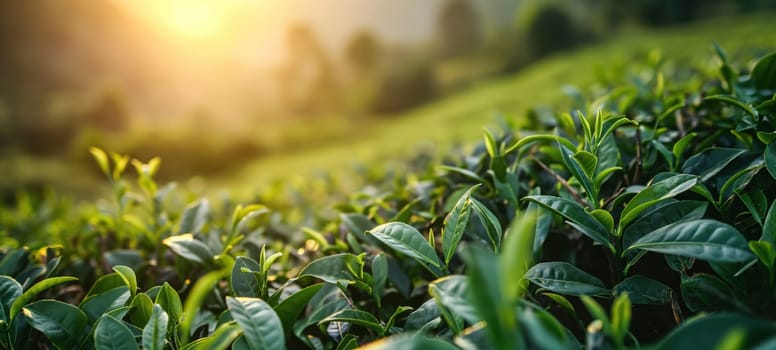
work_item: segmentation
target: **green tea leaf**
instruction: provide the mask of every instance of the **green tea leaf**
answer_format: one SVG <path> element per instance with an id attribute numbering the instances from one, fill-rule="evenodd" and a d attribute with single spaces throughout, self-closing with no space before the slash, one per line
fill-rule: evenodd
<path id="1" fill-rule="evenodd" d="M 227 305 L 232 316 L 237 323 L 243 330 L 243 334 L 247 341 L 250 348 L 254 350 L 265 349 L 285 349 L 285 339 L 282 325 L 280 320 L 274 310 L 265 302 L 260 299 L 239 297 L 236 298 L 228 297 L 226 299 Z"/>
<path id="2" fill-rule="evenodd" d="M 442 246 L 445 258 L 445 263 L 448 264 L 452 258 L 468 224 L 472 204 L 471 201 L 471 193 L 479 186 L 473 186 L 466 191 L 459 199 L 450 213 L 446 216 L 442 233 Z"/>
<path id="3" fill-rule="evenodd" d="M 260 264 L 254 260 L 243 256 L 241 256 L 236 259 L 231 271 L 230 280 L 230 287 L 235 297 L 255 297 L 259 296 L 259 283 L 256 275 L 250 272 L 243 272 L 242 269 L 245 268 L 251 271 L 260 271 L 261 269 Z"/>
<path id="4" fill-rule="evenodd" d="M 296 278 L 313 277 L 332 284 L 337 284 L 341 281 L 346 281 L 349 283 L 353 283 L 357 280 L 361 279 L 363 275 L 364 254 L 358 256 L 348 253 L 342 253 L 323 257 L 312 261 L 301 270 Z"/>
<path id="5" fill-rule="evenodd" d="M 626 293 L 633 304 L 650 304 L 655 305 L 666 304 L 671 301 L 671 289 L 664 284 L 644 276 L 640 275 L 636 275 L 627 278 L 615 286 L 612 290 L 612 294 L 616 297 Z"/>
<path id="6" fill-rule="evenodd" d="M 362 349 L 367 350 L 392 350 L 396 349 L 411 350 L 459 350 L 459 348 L 438 338 L 432 338 L 421 335 L 404 333 L 381 339 L 365 345 Z"/>
<path id="7" fill-rule="evenodd" d="M 748 243 L 750 249 L 757 257 L 769 270 L 773 270 L 774 264 L 776 261 L 776 250 L 772 243 L 764 241 L 752 241 Z"/>
<path id="8" fill-rule="evenodd" d="M 441 305 L 471 323 L 479 322 L 480 318 L 474 306 L 471 302 L 470 295 L 470 287 L 468 277 L 459 275 L 451 275 L 436 280 L 430 283 L 428 289 L 431 296 Z"/>
<path id="9" fill-rule="evenodd" d="M 91 321 L 95 321 L 101 317 L 104 314 L 112 310 L 125 306 L 131 297 L 129 290 L 126 286 L 120 286 L 99 294 L 93 295 L 83 300 L 80 305 L 80 308 L 84 311 Z"/>
<path id="10" fill-rule="evenodd" d="M 205 338 L 202 338 L 201 342 L 190 348 L 192 350 L 221 350 L 232 349 L 236 350 L 240 349 L 236 342 L 243 334 L 243 332 L 239 325 L 232 323 L 223 325 L 217 329 L 210 335 Z"/>
<path id="11" fill-rule="evenodd" d="M 371 329 L 379 334 L 383 334 L 383 327 L 380 323 L 380 321 L 371 314 L 362 310 L 352 309 L 343 309 L 325 318 L 317 323 L 320 325 L 326 324 L 332 322 L 345 322 Z"/>
<path id="12" fill-rule="evenodd" d="M 188 205 L 181 216 L 179 227 L 177 234 L 196 233 L 200 233 L 206 222 L 210 211 L 209 207 L 209 203 L 205 198 Z"/>
<path id="13" fill-rule="evenodd" d="M 372 286 L 373 294 L 379 306 L 382 298 L 382 295 L 385 289 L 386 283 L 388 279 L 388 262 L 386 257 L 384 253 L 380 253 L 373 258 L 371 266 L 372 270 L 373 282 Z"/>
<path id="14" fill-rule="evenodd" d="M 121 321 L 110 315 L 106 315 L 101 317 L 95 329 L 94 334 L 95 348 L 98 350 L 137 350 L 139 348 L 134 336 L 129 328 Z"/>
<path id="15" fill-rule="evenodd" d="M 565 262 L 546 262 L 537 264 L 530 268 L 526 273 L 525 277 L 533 283 L 541 287 L 560 294 L 573 295 L 605 295 L 610 293 L 601 280 L 574 266 Z"/>
<path id="16" fill-rule="evenodd" d="M 194 238 L 193 234 L 183 234 L 165 238 L 162 243 L 167 246 L 178 255 L 189 261 L 209 266 L 213 264 L 214 254 L 206 244 Z"/>
<path id="17" fill-rule="evenodd" d="M 142 346 L 144 350 L 163 350 L 165 345 L 169 319 L 167 314 L 160 305 L 153 305 L 151 314 L 147 323 L 143 329 L 142 336 Z"/>
<path id="18" fill-rule="evenodd" d="M 441 313 L 434 299 L 430 299 L 425 302 L 419 307 L 407 316 L 404 326 L 404 330 L 419 330 L 441 316 Z"/>
<path id="19" fill-rule="evenodd" d="M 129 267 L 121 265 L 113 266 L 113 270 L 120 276 L 127 286 L 132 296 L 134 296 L 137 290 L 137 279 L 135 274 L 133 270 Z"/>
<path id="20" fill-rule="evenodd" d="M 702 219 L 708 207 L 708 202 L 700 201 L 666 201 L 656 205 L 648 210 L 643 212 L 638 219 L 634 220 L 624 231 L 622 237 L 623 246 L 627 247 L 637 240 L 645 235 L 658 229 L 674 223 Z"/>
<path id="21" fill-rule="evenodd" d="M 767 55 L 759 60 L 752 71 L 751 76 L 755 86 L 757 89 L 770 90 L 776 90 L 776 53 L 772 53 Z"/>
<path id="22" fill-rule="evenodd" d="M 39 331 L 49 339 L 57 348 L 64 349 L 76 348 L 86 328 L 87 318 L 85 314 L 75 306 L 55 300 L 43 300 L 26 305 L 23 309 L 24 318 L 31 327 Z"/>
<path id="23" fill-rule="evenodd" d="M 503 231 L 501 224 L 495 214 L 482 203 L 474 198 L 471 198 L 471 202 L 474 209 L 480 222 L 485 229 L 488 236 L 494 248 L 494 251 L 497 251 L 501 244 L 501 242 Z"/>
<path id="24" fill-rule="evenodd" d="M 110 175 L 109 160 L 107 154 L 101 149 L 96 147 L 90 147 L 89 151 L 92 155 L 103 173 L 109 178 L 112 176 Z"/>
<path id="25" fill-rule="evenodd" d="M 731 332 L 737 329 L 746 329 L 748 340 L 762 339 L 775 333 L 776 327 L 772 322 L 739 314 L 728 313 L 707 314 L 684 323 L 672 331 L 657 344 L 657 348 L 668 350 L 699 349 L 713 349 Z M 748 348 L 755 344 L 745 344 L 744 348 Z"/>
<path id="26" fill-rule="evenodd" d="M 700 176 L 700 182 L 706 182 L 721 171 L 734 160 L 748 151 L 746 149 L 726 148 L 709 148 L 698 154 L 697 154 L 686 160 L 682 168 L 682 173 L 692 174 Z"/>
<path id="27" fill-rule="evenodd" d="M 14 300 L 9 309 L 9 319 L 13 320 L 18 313 L 27 303 L 31 301 L 39 294 L 47 289 L 57 285 L 78 280 L 76 277 L 62 276 L 64 277 L 58 277 L 48 278 L 41 281 L 32 286 L 18 297 L 18 298 Z"/>
<path id="28" fill-rule="evenodd" d="M 10 309 L 15 300 L 19 298 L 22 294 L 22 286 L 17 281 L 10 277 L 6 276 L 0 276 L 0 315 L 1 319 L 4 324 L 10 324 Z"/>
<path id="29" fill-rule="evenodd" d="M 500 264 L 497 256 L 492 253 L 478 247 L 472 247 L 467 252 L 466 258 L 469 280 L 478 287 L 470 289 L 470 301 L 475 307 L 478 314 L 488 326 L 485 331 L 496 348 L 501 349 L 515 349 L 518 343 L 522 342 L 516 321 L 515 307 L 504 307 L 514 305 L 518 297 L 516 292 L 510 295 L 506 294 L 507 286 L 519 285 L 511 281 L 519 280 L 519 276 L 504 280 L 507 276 L 501 271 L 508 267 Z M 529 236 L 526 245 L 528 249 L 527 256 L 531 257 L 532 236 Z M 508 238 L 508 242 L 515 239 Z M 534 230 L 531 226 L 528 230 Z M 525 271 L 526 266 L 521 270 Z"/>
<path id="30" fill-rule="evenodd" d="M 560 215 L 569 222 L 573 223 L 573 227 L 596 242 L 607 246 L 610 250 L 614 251 L 614 247 L 609 240 L 609 234 L 601 223 L 585 211 L 583 207 L 574 201 L 558 197 L 541 195 L 526 196 L 525 199 L 535 202 L 543 207 L 548 209 L 556 214 Z"/>
<path id="31" fill-rule="evenodd" d="M 183 307 L 182 306 L 181 300 L 177 292 L 166 282 L 165 282 L 159 290 L 154 303 L 160 305 L 172 321 L 172 325 L 177 325 L 180 321 Z"/>
<path id="32" fill-rule="evenodd" d="M 417 229 L 407 224 L 398 222 L 382 224 L 367 232 L 383 243 L 399 252 L 412 258 L 420 262 L 441 268 L 442 264 L 439 260 L 433 247 L 432 248 Z"/>
<path id="33" fill-rule="evenodd" d="M 218 270 L 206 274 L 198 279 L 191 289 L 183 306 L 183 312 L 179 327 L 181 335 L 181 342 L 184 344 L 188 342 L 192 325 L 200 309 L 205 298 L 216 290 L 216 285 L 226 274 L 226 270 Z"/>
<path id="34" fill-rule="evenodd" d="M 623 229 L 636 218 L 641 213 L 650 207 L 660 202 L 675 196 L 690 189 L 697 184 L 698 180 L 696 176 L 684 174 L 678 174 L 657 182 L 649 186 L 640 192 L 628 202 L 621 214 L 618 226 L 618 236 L 622 233 Z"/>
<path id="35" fill-rule="evenodd" d="M 772 178 L 776 179 L 776 142 L 772 142 L 766 146 L 763 156 L 765 161 L 766 167 Z"/>
<path id="36" fill-rule="evenodd" d="M 625 338 L 628 333 L 631 321 L 631 302 L 628 293 L 626 292 L 617 297 L 614 302 L 611 309 L 611 331 L 616 344 L 623 347 Z"/>
<path id="37" fill-rule="evenodd" d="M 134 325 L 138 327 L 142 327 L 146 325 L 151 317 L 154 304 L 150 297 L 144 293 L 138 293 L 132 300 L 130 304 L 130 308 L 128 312 L 129 321 Z"/>
<path id="38" fill-rule="evenodd" d="M 307 305 L 311 298 L 321 289 L 324 284 L 321 283 L 311 285 L 300 290 L 290 296 L 279 303 L 274 309 L 280 320 L 283 328 L 289 335 L 294 323 Z"/>
<path id="39" fill-rule="evenodd" d="M 741 262 L 753 259 L 754 255 L 749 251 L 746 239 L 734 228 L 726 224 L 712 220 L 693 220 L 669 225 L 648 234 L 635 242 L 627 250 L 639 249 L 661 253 L 692 257 L 704 260 L 726 262 Z"/>
<path id="40" fill-rule="evenodd" d="M 763 225 L 763 230 L 761 235 L 760 240 L 776 244 L 776 200 L 771 205 L 766 215 Z"/>

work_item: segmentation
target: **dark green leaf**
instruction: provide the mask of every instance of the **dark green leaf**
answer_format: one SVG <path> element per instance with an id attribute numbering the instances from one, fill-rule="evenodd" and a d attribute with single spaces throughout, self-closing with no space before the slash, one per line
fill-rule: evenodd
<path id="1" fill-rule="evenodd" d="M 776 90 L 776 53 L 772 53 L 767 55 L 759 60 L 752 71 L 751 76 L 755 86 L 757 89 Z"/>
<path id="2" fill-rule="evenodd" d="M 409 350 L 459 350 L 459 348 L 440 339 L 426 337 L 422 335 L 408 334 L 401 334 L 378 340 L 368 344 L 363 348 L 366 350 L 392 350 L 396 349 Z"/>
<path id="3" fill-rule="evenodd" d="M 333 322 L 345 322 L 371 329 L 381 335 L 383 331 L 383 327 L 380 323 L 379 320 L 369 313 L 361 310 L 351 309 L 343 309 L 325 318 L 319 322 L 319 325 L 326 324 Z"/>
<path id="4" fill-rule="evenodd" d="M 776 244 L 776 200 L 771 205 L 764 220 L 763 227 L 763 231 L 760 240 Z"/>
<path id="5" fill-rule="evenodd" d="M 701 316 L 684 323 L 670 333 L 658 344 L 657 348 L 667 350 L 706 349 L 713 349 L 731 332 L 737 329 L 746 329 L 747 338 L 743 348 L 750 348 L 760 340 L 767 338 L 776 332 L 776 326 L 771 322 L 738 314 L 720 313 Z"/>
<path id="6" fill-rule="evenodd" d="M 776 179 L 776 142 L 773 142 L 767 145 L 763 155 L 766 166 L 768 171 L 772 177 L 772 178 Z"/>
<path id="7" fill-rule="evenodd" d="M 5 324 L 10 324 L 10 308 L 14 301 L 22 295 L 22 286 L 15 280 L 7 276 L 0 276 L 0 309 L 0 316 Z"/>
<path id="8" fill-rule="evenodd" d="M 622 233 L 624 228 L 630 223 L 638 217 L 638 215 L 650 207 L 662 201 L 666 200 L 692 188 L 698 182 L 697 177 L 685 174 L 678 174 L 654 183 L 640 192 L 628 202 L 621 214 L 618 226 L 618 235 Z"/>
<path id="9" fill-rule="evenodd" d="M 160 305 L 153 305 L 151 314 L 147 323 L 143 329 L 142 336 L 142 346 L 144 350 L 162 350 L 164 347 L 168 326 L 169 318 L 167 314 Z"/>
<path id="10" fill-rule="evenodd" d="M 260 265 L 254 260 L 243 256 L 241 256 L 236 259 L 231 271 L 230 282 L 230 286 L 235 297 L 255 297 L 259 296 L 259 283 L 255 274 L 248 272 L 243 272 L 242 269 L 245 268 L 251 271 L 261 271 Z"/>
<path id="11" fill-rule="evenodd" d="M 434 299 L 430 299 L 425 302 L 418 308 L 409 314 L 404 325 L 404 330 L 417 330 L 422 328 L 434 320 L 440 318 L 441 313 Z"/>
<path id="12" fill-rule="evenodd" d="M 717 174 L 729 164 L 741 155 L 748 151 L 745 149 L 723 148 L 710 148 L 688 159 L 685 162 L 682 168 L 682 172 L 700 176 L 700 181 L 705 182 Z"/>
<path id="13" fill-rule="evenodd" d="M 429 264 L 436 267 L 442 267 L 441 263 L 438 258 L 435 251 L 417 229 L 404 223 L 394 222 L 378 226 L 367 232 L 388 246 L 403 254 L 413 258 L 420 262 Z"/>
<path id="14" fill-rule="evenodd" d="M 206 244 L 196 239 L 190 234 L 181 234 L 183 235 L 172 236 L 163 240 L 163 244 L 167 246 L 178 255 L 189 261 L 207 265 L 213 264 L 213 260 L 214 254 Z"/>
<path id="15" fill-rule="evenodd" d="M 128 311 L 128 315 L 130 322 L 134 325 L 138 327 L 142 327 L 146 325 L 151 317 L 152 311 L 154 305 L 153 302 L 147 294 L 143 293 L 138 293 L 133 299 L 130 305 L 130 310 Z"/>
<path id="16" fill-rule="evenodd" d="M 39 294 L 47 289 L 57 285 L 78 280 L 76 277 L 62 276 L 64 277 L 58 277 L 48 278 L 41 281 L 32 286 L 21 294 L 18 298 L 14 300 L 9 309 L 9 319 L 13 320 L 18 313 L 27 303 L 31 301 Z"/>
<path id="17" fill-rule="evenodd" d="M 471 302 L 470 295 L 470 289 L 469 280 L 466 276 L 454 275 L 445 277 L 441 278 L 434 281 L 429 284 L 429 294 L 433 297 L 444 307 L 471 323 L 475 323 L 481 320 Z"/>
<path id="18" fill-rule="evenodd" d="M 704 260 L 726 262 L 741 262 L 750 260 L 754 258 L 748 247 L 746 239 L 734 228 L 726 224 L 712 220 L 695 220 L 673 224 L 664 227 L 646 235 L 626 249 L 630 250 L 639 249 L 661 253 L 692 257 Z"/>
<path id="19" fill-rule="evenodd" d="M 205 198 L 188 205 L 181 216 L 179 228 L 177 234 L 193 233 L 200 233 L 206 222 L 209 214 L 209 203 Z"/>
<path id="20" fill-rule="evenodd" d="M 388 278 L 388 262 L 387 258 L 383 252 L 373 257 L 371 267 L 373 279 L 372 290 L 373 288 L 373 294 L 377 301 L 379 306 Z"/>
<path id="21" fill-rule="evenodd" d="M 535 202 L 544 207 L 561 216 L 569 222 L 575 224 L 572 226 L 596 242 L 604 245 L 613 251 L 615 250 L 609 239 L 609 235 L 604 226 L 597 220 L 585 211 L 583 207 L 575 202 L 567 199 L 551 196 L 538 195 L 534 196 L 526 196 L 525 199 Z"/>
<path id="22" fill-rule="evenodd" d="M 110 315 L 106 315 L 101 317 L 95 329 L 94 335 L 95 347 L 98 350 L 137 350 L 139 348 L 134 336 L 129 328 L 121 321 Z"/>
<path id="23" fill-rule="evenodd" d="M 106 312 L 122 307 L 130 300 L 131 296 L 129 290 L 126 286 L 121 286 L 96 295 L 93 295 L 81 302 L 80 307 L 85 313 L 91 321 L 95 321 Z"/>
<path id="24" fill-rule="evenodd" d="M 635 275 L 627 278 L 615 286 L 611 291 L 616 298 L 626 292 L 630 300 L 634 304 L 654 304 L 656 305 L 669 303 L 671 300 L 671 289 L 662 283 L 641 275 Z"/>
<path id="25" fill-rule="evenodd" d="M 681 292 L 683 300 L 688 309 L 694 312 L 709 311 L 735 310 L 738 302 L 731 288 L 718 278 L 712 275 L 701 273 L 690 277 L 683 278 L 681 284 Z"/>
<path id="26" fill-rule="evenodd" d="M 23 309 L 24 318 L 31 327 L 39 331 L 49 339 L 57 348 L 64 349 L 68 349 L 75 348 L 84 332 L 86 326 L 87 318 L 85 314 L 75 306 L 54 300 L 43 300 L 26 305 Z"/>
<path id="27" fill-rule="evenodd" d="M 227 305 L 233 318 L 241 328 L 250 348 L 254 350 L 265 349 L 285 349 L 285 339 L 282 325 L 280 320 L 274 310 L 265 302 L 260 299 L 237 297 L 239 298 L 226 297 Z"/>
<path id="28" fill-rule="evenodd" d="M 498 219 L 493 212 L 482 203 L 474 198 L 471 198 L 472 205 L 480 222 L 484 228 L 495 250 L 496 250 L 500 247 L 503 230 L 501 225 Z"/>
<path id="29" fill-rule="evenodd" d="M 665 226 L 675 223 L 693 220 L 702 219 L 708 206 L 708 202 L 698 201 L 680 201 L 668 202 L 668 201 L 657 205 L 651 209 L 646 211 L 637 219 L 630 224 L 624 231 L 622 236 L 623 240 L 623 246 L 627 247 L 640 238 L 647 234 Z"/>
<path id="30" fill-rule="evenodd" d="M 312 297 L 320 290 L 323 285 L 321 282 L 304 288 L 293 294 L 279 303 L 274 309 L 280 320 L 284 330 L 290 333 L 291 328 Z"/>
<path id="31" fill-rule="evenodd" d="M 541 287 L 560 294 L 575 295 L 606 295 L 610 292 L 598 278 L 589 274 L 566 262 L 546 262 L 537 264 L 530 268 L 526 273 L 525 277 L 533 283 Z"/>
<path id="32" fill-rule="evenodd" d="M 323 257 L 312 261 L 301 270 L 297 278 L 312 277 L 322 280 L 329 283 L 336 284 L 340 281 L 347 281 L 351 283 L 362 278 L 363 274 L 364 254 L 358 256 L 347 253 L 342 253 Z"/>
<path id="33" fill-rule="evenodd" d="M 182 305 L 181 300 L 177 292 L 166 282 L 162 286 L 157 295 L 155 300 L 155 304 L 159 304 L 171 319 L 173 325 L 177 325 L 180 321 L 182 313 Z"/>

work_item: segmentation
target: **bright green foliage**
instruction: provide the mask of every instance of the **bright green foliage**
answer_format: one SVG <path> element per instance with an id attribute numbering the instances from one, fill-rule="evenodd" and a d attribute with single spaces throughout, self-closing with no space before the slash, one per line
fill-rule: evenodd
<path id="1" fill-rule="evenodd" d="M 773 85 L 776 55 L 762 56 L 747 68 L 716 46 L 716 60 L 667 62 L 653 52 L 645 62 L 601 72 L 594 89 L 573 91 L 573 100 L 556 110 L 546 106 L 529 111 L 535 130 L 514 130 L 508 120 L 500 131 L 486 130 L 481 143 L 440 157 L 421 155 L 398 167 L 378 164 L 353 170 L 354 183 L 330 174 L 298 185 L 281 181 L 254 197 L 256 203 L 207 200 L 156 182 L 160 159 L 144 162 L 93 148 L 90 152 L 110 185 L 110 196 L 98 206 L 70 206 L 22 195 L 15 210 L 2 210 L 2 220 L 17 232 L 30 222 L 44 220 L 59 246 L 39 243 L 40 238 L 1 237 L 23 248 L 4 248 L 0 254 L 0 348 L 30 347 L 160 349 L 352 349 L 356 348 L 475 349 L 624 349 L 654 344 L 661 348 L 769 348 L 775 345 L 776 283 L 776 97 Z M 124 174 L 131 163 L 136 176 Z"/>

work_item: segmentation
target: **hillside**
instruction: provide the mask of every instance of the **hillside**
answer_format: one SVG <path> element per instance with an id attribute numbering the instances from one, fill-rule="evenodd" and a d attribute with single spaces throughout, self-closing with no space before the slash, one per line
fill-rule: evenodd
<path id="1" fill-rule="evenodd" d="M 773 14 L 760 14 L 753 16 L 712 20 L 653 31 L 627 31 L 601 43 L 547 58 L 514 75 L 483 82 L 463 92 L 405 113 L 377 121 L 367 129 L 343 139 L 333 140 L 330 145 L 293 153 L 266 157 L 248 164 L 242 171 L 212 180 L 212 188 L 227 189 L 233 192 L 243 192 L 274 178 L 305 175 L 317 169 L 340 169 L 358 162 L 367 162 L 378 159 L 395 159 L 421 147 L 431 147 L 439 153 L 457 141 L 468 142 L 480 139 L 483 125 L 495 125 L 499 115 L 519 123 L 527 110 L 537 106 L 570 104 L 570 98 L 561 91 L 567 86 L 589 86 L 596 80 L 596 70 L 628 69 L 627 62 L 636 59 L 644 59 L 656 48 L 666 60 L 692 63 L 708 59 L 713 42 L 719 43 L 735 58 L 749 58 L 776 48 L 776 32 L 771 31 Z"/>

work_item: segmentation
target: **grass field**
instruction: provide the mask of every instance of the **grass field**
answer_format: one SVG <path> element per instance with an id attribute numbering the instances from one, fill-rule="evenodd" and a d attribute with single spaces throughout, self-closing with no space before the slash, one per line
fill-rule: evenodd
<path id="1" fill-rule="evenodd" d="M 562 106 L 569 103 L 569 97 L 562 93 L 563 86 L 588 86 L 595 81 L 595 67 L 599 66 L 604 70 L 625 66 L 630 59 L 646 57 L 652 50 L 659 49 L 665 59 L 676 61 L 692 61 L 702 57 L 708 59 L 713 42 L 717 42 L 728 51 L 731 56 L 749 58 L 776 48 L 776 32 L 771 31 L 773 14 L 760 14 L 753 16 L 712 20 L 653 31 L 626 31 L 608 40 L 570 52 L 555 55 L 536 63 L 516 74 L 483 82 L 465 91 L 402 114 L 376 121 L 366 130 L 354 130 L 351 135 L 332 141 L 329 145 L 288 154 L 280 154 L 256 160 L 239 172 L 210 180 L 211 188 L 239 193 L 274 178 L 305 175 L 317 169 L 343 169 L 356 162 L 369 162 L 380 159 L 395 159 L 421 147 L 440 152 L 456 142 L 467 143 L 480 138 L 483 126 L 496 124 L 499 114 L 518 123 L 527 109 L 540 105 Z"/>

